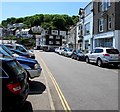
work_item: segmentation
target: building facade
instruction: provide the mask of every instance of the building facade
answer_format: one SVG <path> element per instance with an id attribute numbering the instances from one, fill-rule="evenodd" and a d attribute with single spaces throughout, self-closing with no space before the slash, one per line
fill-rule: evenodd
<path id="1" fill-rule="evenodd" d="M 88 52 L 88 51 L 93 49 L 93 2 L 90 2 L 84 9 L 84 16 L 83 20 L 84 26 L 84 34 L 83 45 L 83 49 L 86 51 L 84 52 Z"/>
<path id="2" fill-rule="evenodd" d="M 48 49 L 54 47 L 65 46 L 66 42 L 66 31 L 54 30 L 51 29 L 47 30 L 42 29 L 44 28 L 39 27 L 39 31 L 37 31 L 38 34 L 36 36 L 36 48 L 39 49 L 45 47 Z"/>
<path id="3" fill-rule="evenodd" d="M 34 36 L 30 34 L 29 35 L 29 30 L 31 29 L 19 29 L 15 31 L 15 36 L 17 37 L 21 37 L 32 38 Z"/>
<path id="4" fill-rule="evenodd" d="M 94 14 L 93 18 L 94 22 L 93 24 L 94 28 L 93 26 L 94 31 L 93 34 L 94 34 L 93 47 L 111 47 L 118 48 L 120 51 L 120 44 L 119 46 L 120 38 L 120 21 L 119 23 L 120 17 L 120 4 L 119 0 L 118 2 L 110 2 L 110 0 L 107 0 L 107 2 L 99 0 L 100 1 L 96 2 L 94 0 L 94 6 L 93 4 L 94 10 Z"/>
<path id="5" fill-rule="evenodd" d="M 80 23 L 79 28 L 80 26 L 78 33 L 79 31 L 78 37 L 79 35 L 80 49 L 84 51 L 84 52 L 88 52 L 88 51 L 93 49 L 93 2 L 90 2 L 84 9 L 80 8 L 79 13 L 80 17 L 79 21 Z"/>

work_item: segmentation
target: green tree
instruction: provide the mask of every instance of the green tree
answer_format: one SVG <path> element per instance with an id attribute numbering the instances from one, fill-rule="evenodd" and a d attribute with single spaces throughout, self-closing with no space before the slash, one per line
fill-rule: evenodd
<path id="1" fill-rule="evenodd" d="M 62 30 L 66 30 L 65 27 L 65 20 L 62 16 L 58 15 L 57 15 L 54 17 L 52 23 L 53 21 L 53 26 L 54 26 L 58 29 Z"/>

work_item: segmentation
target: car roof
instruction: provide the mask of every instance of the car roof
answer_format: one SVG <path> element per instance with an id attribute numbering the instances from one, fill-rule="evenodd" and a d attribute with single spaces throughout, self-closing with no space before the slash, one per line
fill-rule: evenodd
<path id="1" fill-rule="evenodd" d="M 11 58 L 7 58 L 1 57 L 0 58 L 1 63 L 3 61 L 13 61 L 15 59 Z"/>
<path id="2" fill-rule="evenodd" d="M 94 49 L 116 49 L 113 47 L 97 47 Z"/>

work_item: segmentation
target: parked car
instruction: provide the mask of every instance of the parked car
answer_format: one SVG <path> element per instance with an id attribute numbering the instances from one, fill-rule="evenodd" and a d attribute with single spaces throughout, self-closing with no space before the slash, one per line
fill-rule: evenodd
<path id="1" fill-rule="evenodd" d="M 62 55 L 62 51 L 63 52 L 65 48 L 63 47 L 59 47 L 57 50 L 58 54 Z"/>
<path id="2" fill-rule="evenodd" d="M 10 49 L 10 51 L 14 52 L 14 54 L 18 54 L 18 55 L 23 57 L 30 58 L 28 53 L 24 53 L 20 51 L 14 49 Z"/>
<path id="3" fill-rule="evenodd" d="M 14 52 L 12 52 L 7 48 L 3 45 L 0 45 L 0 50 L 2 53 L 3 54 L 6 56 L 10 56 L 18 61 L 27 72 L 29 77 L 31 78 L 38 77 L 40 76 L 42 69 L 40 65 L 37 60 L 29 58 L 19 57 L 17 56 L 16 58 L 14 53 L 13 55 Z"/>
<path id="4" fill-rule="evenodd" d="M 73 59 L 77 59 L 79 61 L 80 60 L 84 61 L 85 60 L 85 56 L 83 52 L 79 49 L 79 50 L 76 51 L 75 49 L 71 57 Z"/>
<path id="5" fill-rule="evenodd" d="M 59 53 L 59 47 L 57 48 L 55 48 L 55 53 Z"/>
<path id="6" fill-rule="evenodd" d="M 112 64 L 117 67 L 120 63 L 120 54 L 118 50 L 114 48 L 106 48 L 102 47 L 98 47 L 94 49 L 94 50 L 87 54 L 86 54 L 85 58 L 86 56 L 86 61 L 87 63 L 92 62 L 96 63 L 98 66 L 103 66 L 105 64 Z"/>
<path id="7" fill-rule="evenodd" d="M 13 49 L 17 52 L 18 50 L 19 55 L 23 54 L 26 55 L 24 54 L 28 55 L 29 58 L 31 58 L 35 59 L 35 56 L 32 50 L 27 50 L 23 45 L 17 44 L 4 44 L 7 48 L 12 49 Z"/>
<path id="8" fill-rule="evenodd" d="M 13 112 L 13 110 L 17 109 L 22 108 L 22 107 L 24 104 L 28 95 L 29 89 L 29 85 L 27 81 L 27 74 L 25 70 L 23 68 L 15 59 L 11 58 L 4 58 L 4 56 L 0 57 L 0 63 L 3 63 L 1 64 L 0 65 L 0 77 L 2 80 L 2 112 Z"/>
<path id="9" fill-rule="evenodd" d="M 61 55 L 65 56 L 65 52 L 66 52 L 68 48 L 64 47 L 66 48 L 62 48 L 61 51 Z"/>
<path id="10" fill-rule="evenodd" d="M 64 56 L 69 57 L 71 57 L 73 53 L 74 50 L 71 48 L 65 48 L 63 52 L 62 52 Z"/>

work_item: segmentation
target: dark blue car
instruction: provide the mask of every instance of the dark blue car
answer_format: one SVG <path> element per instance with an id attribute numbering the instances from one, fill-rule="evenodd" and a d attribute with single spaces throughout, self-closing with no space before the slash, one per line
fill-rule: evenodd
<path id="1" fill-rule="evenodd" d="M 85 60 L 85 56 L 83 52 L 79 49 L 79 50 L 73 52 L 72 56 L 70 57 L 73 59 L 77 59 L 79 62 L 79 60 L 84 61 Z"/>
<path id="2" fill-rule="evenodd" d="M 17 60 L 27 72 L 29 77 L 32 78 L 40 76 L 42 68 L 41 67 L 37 60 L 29 58 L 22 57 L 20 56 L 16 57 L 12 54 L 15 52 L 11 52 L 8 48 L 3 45 L 0 45 L 0 50 L 1 54 L 6 55 L 4 56 L 9 56 Z"/>

